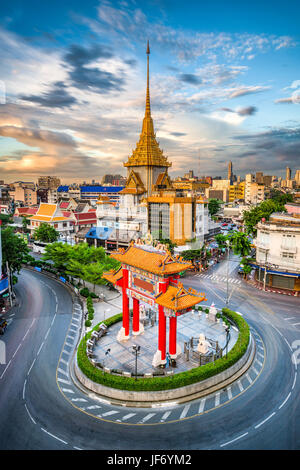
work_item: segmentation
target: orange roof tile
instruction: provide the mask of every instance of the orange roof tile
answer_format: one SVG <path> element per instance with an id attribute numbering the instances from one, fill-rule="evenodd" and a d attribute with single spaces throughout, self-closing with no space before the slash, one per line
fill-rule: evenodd
<path id="1" fill-rule="evenodd" d="M 193 266 L 190 262 L 184 261 L 178 256 L 174 257 L 168 252 L 165 253 L 147 250 L 132 244 L 126 251 L 121 249 L 120 251 L 111 253 L 111 257 L 125 264 L 156 274 L 164 276 L 165 275 L 169 275 L 181 272 L 192 268 Z"/>
<path id="2" fill-rule="evenodd" d="M 51 204 L 41 203 L 39 209 L 37 213 L 37 215 L 41 216 L 52 217 L 54 214 L 57 207 L 56 204 Z"/>
<path id="3" fill-rule="evenodd" d="M 121 266 L 117 271 L 111 270 L 108 272 L 103 273 L 102 277 L 110 282 L 115 285 L 117 281 L 121 280 L 123 276 L 122 270 Z"/>
<path id="4" fill-rule="evenodd" d="M 170 284 L 165 293 L 161 293 L 156 296 L 156 303 L 162 306 L 170 309 L 176 311 L 184 310 L 185 309 L 190 308 L 203 301 L 203 300 L 207 300 L 204 293 L 199 293 L 191 288 L 185 289 L 182 283 L 178 283 L 178 287 L 172 286 Z"/>

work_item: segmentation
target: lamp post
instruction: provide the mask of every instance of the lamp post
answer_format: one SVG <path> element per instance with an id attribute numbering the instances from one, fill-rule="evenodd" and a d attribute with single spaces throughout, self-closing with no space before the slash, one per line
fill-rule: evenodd
<path id="1" fill-rule="evenodd" d="M 266 288 L 266 281 L 267 265 L 267 250 L 265 253 L 265 264 L 264 279 L 264 285 L 263 289 L 265 292 Z"/>
<path id="2" fill-rule="evenodd" d="M 109 354 L 111 350 L 112 349 L 108 348 L 105 353 L 105 354 L 103 362 L 103 374 L 104 372 L 105 362 L 106 358 Z"/>
<path id="3" fill-rule="evenodd" d="M 133 345 L 133 349 L 132 353 L 135 354 L 135 380 L 137 380 L 137 357 L 140 352 L 140 346 L 138 345 Z"/>
<path id="4" fill-rule="evenodd" d="M 228 307 L 229 299 L 229 244 L 230 244 L 229 240 L 226 240 L 227 248 L 227 273 L 226 290 L 226 299 L 225 304 L 226 302 L 226 307 Z"/>
<path id="5" fill-rule="evenodd" d="M 226 336 L 226 357 L 227 359 L 228 345 L 230 327 L 227 324 L 225 328 Z"/>

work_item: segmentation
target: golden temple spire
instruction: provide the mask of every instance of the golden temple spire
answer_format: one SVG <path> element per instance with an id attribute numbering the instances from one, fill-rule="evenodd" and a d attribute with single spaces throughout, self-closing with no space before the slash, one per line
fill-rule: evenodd
<path id="1" fill-rule="evenodd" d="M 157 166 L 166 168 L 172 165 L 163 154 L 156 139 L 153 121 L 151 116 L 150 97 L 149 58 L 150 52 L 149 41 L 148 39 L 146 52 L 147 56 L 147 77 L 146 98 L 145 115 L 143 121 L 139 142 L 137 142 L 136 148 L 128 160 L 124 165 L 125 167 L 138 166 Z"/>
<path id="2" fill-rule="evenodd" d="M 149 40 L 147 42 L 147 48 L 146 52 L 147 56 L 147 84 L 146 97 L 146 101 L 145 116 L 151 116 L 150 101 L 149 81 L 149 57 L 150 53 Z"/>

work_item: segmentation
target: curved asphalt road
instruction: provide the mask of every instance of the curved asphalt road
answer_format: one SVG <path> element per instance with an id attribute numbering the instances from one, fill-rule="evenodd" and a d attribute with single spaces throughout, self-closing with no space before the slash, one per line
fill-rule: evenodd
<path id="1" fill-rule="evenodd" d="M 230 299 L 230 307 L 242 313 L 263 343 L 260 352 L 265 348 L 266 353 L 261 371 L 247 389 L 209 411 L 201 408 L 201 400 L 172 409 L 135 409 L 106 405 L 76 389 L 76 395 L 66 369 L 72 347 L 76 342 L 76 320 L 72 312 L 73 307 L 71 294 L 63 285 L 35 272 L 23 270 L 16 291 L 21 304 L 13 310 L 11 323 L 4 336 L 0 337 L 6 344 L 7 364 L 0 364 L 0 423 L 1 449 L 78 449 L 147 450 L 230 449 L 300 449 L 300 425 L 299 380 L 296 367 L 291 358 L 295 348 L 295 341 L 300 340 L 299 315 L 299 299 L 272 294 L 265 294 L 249 286 L 232 283 L 230 290 L 235 289 Z M 208 304 L 214 301 L 217 306 L 223 307 L 226 293 L 226 283 L 195 276 L 183 279 L 185 283 L 207 293 Z M 88 397 L 88 402 L 101 407 L 101 416 L 96 419 L 84 408 Z M 139 419 L 116 422 L 111 418 L 121 412 L 123 417 L 135 414 Z M 231 263 L 230 279 L 236 279 L 236 265 Z M 211 270 L 222 274 L 223 264 Z M 169 413 L 169 419 L 160 420 Z"/>

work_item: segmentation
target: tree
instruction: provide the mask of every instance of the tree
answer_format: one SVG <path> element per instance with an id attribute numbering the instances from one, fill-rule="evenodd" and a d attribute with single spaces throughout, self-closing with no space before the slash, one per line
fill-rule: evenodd
<path id="1" fill-rule="evenodd" d="M 54 267 L 58 270 L 63 272 L 66 268 L 67 265 L 70 258 L 71 248 L 73 248 L 69 245 L 61 242 L 53 242 L 55 243 L 48 244 L 45 248 L 45 252 L 41 258 L 46 261 L 50 259 L 53 263 Z"/>
<path id="2" fill-rule="evenodd" d="M 217 242 L 219 249 L 226 248 L 227 245 L 226 242 L 228 239 L 229 238 L 225 235 L 221 234 L 217 234 L 216 236 L 215 234 L 215 241 Z"/>
<path id="3" fill-rule="evenodd" d="M 36 230 L 35 228 L 33 235 L 34 239 L 45 243 L 51 243 L 56 241 L 59 237 L 59 232 L 55 230 L 55 228 L 50 225 L 46 223 L 42 223 Z"/>
<path id="4" fill-rule="evenodd" d="M 216 214 L 218 212 L 223 201 L 221 201 L 217 199 L 211 198 L 213 199 L 209 199 L 208 206 L 208 210 L 210 215 L 212 216 Z"/>
<path id="5" fill-rule="evenodd" d="M 248 256 L 251 251 L 251 243 L 246 233 L 240 232 L 233 232 L 228 238 L 230 242 L 231 247 L 233 250 L 234 254 L 242 256 Z"/>
<path id="6" fill-rule="evenodd" d="M 9 225 L 8 224 L 13 222 L 13 221 L 10 215 L 0 213 L 0 219 L 2 223 L 2 227 L 3 226 Z"/>
<path id="7" fill-rule="evenodd" d="M 2 230 L 2 264 L 5 270 L 6 268 L 6 261 L 12 274 L 15 272 L 19 273 L 23 263 L 30 250 L 24 240 L 14 233 L 12 227 L 8 227 Z"/>
<path id="8" fill-rule="evenodd" d="M 284 204 L 272 199 L 269 199 L 264 201 L 257 206 L 248 211 L 244 211 L 243 216 L 243 220 L 246 227 L 248 233 L 255 235 L 257 231 L 255 227 L 260 220 L 265 217 L 265 220 L 269 220 L 270 215 L 274 212 L 281 212 L 286 211 Z"/>
<path id="9" fill-rule="evenodd" d="M 272 188 L 270 191 L 270 199 L 274 200 L 283 205 L 289 202 L 293 202 L 293 195 L 289 193 L 285 193 L 279 190 Z"/>
<path id="10" fill-rule="evenodd" d="M 23 233 L 28 233 L 29 229 L 28 231 L 28 226 L 30 223 L 31 222 L 27 219 L 29 218 L 23 217 L 22 224 L 23 229 Z"/>

